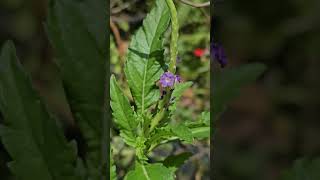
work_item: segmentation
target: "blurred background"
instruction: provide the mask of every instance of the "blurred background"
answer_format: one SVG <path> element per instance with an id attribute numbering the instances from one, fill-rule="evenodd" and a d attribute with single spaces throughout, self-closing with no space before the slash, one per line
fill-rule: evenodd
<path id="1" fill-rule="evenodd" d="M 228 68 L 252 62 L 262 62 L 268 66 L 267 71 L 260 77 L 256 83 L 242 89 L 240 95 L 230 103 L 229 107 L 217 122 L 217 130 L 214 140 L 214 161 L 212 166 L 216 180 L 277 180 L 284 169 L 290 168 L 295 160 L 304 157 L 315 157 L 320 155 L 320 97 L 318 93 L 320 89 L 320 71 L 318 71 L 320 54 L 319 46 L 320 40 L 320 1 L 316 0 L 240 0 L 216 0 L 214 14 L 215 18 L 213 22 L 215 40 L 223 44 L 229 60 Z M 45 34 L 43 26 L 46 12 L 46 0 L 0 0 L 0 46 L 8 39 L 14 40 L 21 61 L 25 68 L 31 75 L 35 87 L 41 95 L 51 111 L 63 122 L 68 138 L 81 138 L 73 123 L 64 95 L 56 66 L 52 60 L 52 52 Z M 191 80 L 196 83 L 195 87 L 186 92 L 180 105 L 181 109 L 177 116 L 177 120 L 196 119 L 200 112 L 210 108 L 209 97 L 209 82 L 210 63 L 207 50 L 209 46 L 210 12 L 209 8 L 197 9 L 178 3 L 179 19 L 181 26 L 179 49 L 180 62 L 178 71 L 184 80 Z M 112 0 L 110 4 L 112 11 L 113 30 L 111 34 L 111 70 L 121 79 L 123 58 L 129 39 L 141 24 L 143 19 L 153 4 L 154 0 Z M 197 146 L 174 143 L 160 147 L 156 151 L 152 157 L 156 162 L 169 154 L 178 153 L 182 151 L 191 151 L 196 155 L 178 171 L 178 179 L 209 179 L 209 144 L 207 140 L 196 142 Z M 126 147 L 117 136 L 116 129 L 113 134 L 114 157 L 117 164 L 117 169 L 119 177 L 123 176 L 132 162 L 132 149 Z M 7 180 L 12 179 L 6 165 L 10 158 L 0 143 L 0 180 Z M 214 71 L 225 71 L 215 65 Z M 205 2 L 200 0 L 192 2 Z M 124 89 L 127 84 L 123 83 Z"/>
<path id="2" fill-rule="evenodd" d="M 295 160 L 304 157 L 313 158 L 320 155 L 320 78 L 320 65 L 320 0 L 314 0 L 240 0 L 222 0 L 215 3 L 214 13 L 215 18 L 213 25 L 216 41 L 222 42 L 229 60 L 228 68 L 251 62 L 260 62 L 267 65 L 267 71 L 258 79 L 257 83 L 243 88 L 239 96 L 230 104 L 228 109 L 217 122 L 217 131 L 214 142 L 214 158 L 213 167 L 216 180 L 277 180 L 285 169 L 290 168 Z"/>

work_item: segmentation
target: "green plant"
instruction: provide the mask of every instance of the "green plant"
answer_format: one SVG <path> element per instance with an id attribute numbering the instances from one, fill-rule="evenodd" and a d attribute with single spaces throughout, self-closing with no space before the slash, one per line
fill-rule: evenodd
<path id="1" fill-rule="evenodd" d="M 86 142 L 85 157 L 79 157 L 77 151 L 77 145 L 75 141 L 68 142 L 64 136 L 63 131 L 56 119 L 47 109 L 41 98 L 33 88 L 30 78 L 18 61 L 13 43 L 9 41 L 3 46 L 0 59 L 0 110 L 3 115 L 4 121 L 0 129 L 1 140 L 13 160 L 8 164 L 16 179 L 27 180 L 39 179 L 44 180 L 69 180 L 90 179 L 95 180 L 106 179 L 107 175 L 108 137 L 109 130 L 106 125 L 107 121 L 107 69 L 107 38 L 105 22 L 107 18 L 106 9 L 106 1 L 99 0 L 94 3 L 88 0 L 80 1 L 72 0 L 68 1 L 60 0 L 52 0 L 49 4 L 49 10 L 46 25 L 47 33 L 55 52 L 55 60 L 59 68 L 62 83 L 74 120 L 81 130 Z"/>
<path id="2" fill-rule="evenodd" d="M 176 68 L 178 33 L 179 28 L 176 8 L 172 0 L 157 0 L 155 6 L 147 16 L 143 22 L 143 26 L 138 30 L 132 38 L 128 51 L 124 69 L 126 79 L 132 95 L 133 104 L 130 104 L 129 100 L 124 94 L 118 84 L 114 75 L 110 78 L 111 106 L 113 112 L 114 122 L 120 130 L 120 135 L 128 145 L 134 148 L 136 157 L 135 166 L 125 177 L 125 179 L 142 179 L 165 180 L 174 179 L 174 172 L 191 156 L 190 152 L 169 157 L 162 162 L 154 163 L 149 163 L 148 154 L 155 148 L 161 144 L 177 139 L 188 143 L 192 143 L 194 138 L 205 138 L 209 137 L 210 131 L 210 112 L 204 112 L 198 121 L 192 122 L 187 121 L 175 124 L 171 119 L 175 112 L 177 103 L 185 90 L 192 86 L 193 82 L 180 82 L 178 75 L 175 75 Z M 170 61 L 166 63 L 164 55 L 164 36 L 169 27 L 171 21 Z"/>

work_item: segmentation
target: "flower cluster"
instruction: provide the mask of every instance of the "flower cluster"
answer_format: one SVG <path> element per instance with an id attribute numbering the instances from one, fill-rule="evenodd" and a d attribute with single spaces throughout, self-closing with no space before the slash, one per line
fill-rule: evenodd
<path id="1" fill-rule="evenodd" d="M 172 74 L 171 72 L 165 72 L 160 78 L 160 83 L 161 87 L 173 87 L 175 83 L 175 82 L 179 82 L 180 84 L 181 80 L 180 76 Z"/>

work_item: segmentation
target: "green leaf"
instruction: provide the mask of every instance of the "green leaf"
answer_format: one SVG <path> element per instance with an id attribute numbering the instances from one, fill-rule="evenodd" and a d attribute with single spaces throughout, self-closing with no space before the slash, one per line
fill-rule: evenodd
<path id="1" fill-rule="evenodd" d="M 175 87 L 172 93 L 172 97 L 173 101 L 172 101 L 170 106 L 169 107 L 170 112 L 172 115 L 176 109 L 177 104 L 179 101 L 184 91 L 191 87 L 193 83 L 191 82 L 184 82 L 186 83 L 181 83 L 175 84 Z"/>
<path id="2" fill-rule="evenodd" d="M 190 152 L 184 152 L 182 153 L 181 153 L 177 155 L 173 155 L 169 156 L 164 160 L 163 165 L 170 169 L 174 172 L 175 171 L 181 166 L 185 163 L 185 161 L 189 159 L 192 155 L 192 153 Z"/>
<path id="3" fill-rule="evenodd" d="M 197 139 L 202 139 L 210 137 L 210 131 L 212 131 L 214 127 L 210 128 L 210 112 L 202 112 L 201 116 L 200 116 L 199 120 L 195 121 L 191 121 L 185 122 L 185 125 L 189 128 L 192 133 L 193 137 Z"/>
<path id="4" fill-rule="evenodd" d="M 16 175 L 17 179 L 26 180 L 34 179 L 53 180 L 73 180 L 82 179 L 75 175 L 75 165 L 77 160 L 76 153 L 76 148 L 75 144 L 69 144 L 65 138 L 62 129 L 59 128 L 56 121 L 47 111 L 45 106 L 42 102 L 40 98 L 32 87 L 30 78 L 24 71 L 16 56 L 15 48 L 12 42 L 7 42 L 2 49 L 0 60 L 0 110 L 4 118 L 4 125 L 0 129 L 0 134 L 2 142 L 9 153 L 13 161 L 9 163 L 10 170 Z"/>
<path id="5" fill-rule="evenodd" d="M 149 148 L 149 152 L 155 148 L 155 147 L 164 142 L 173 138 L 175 139 L 177 138 L 176 134 L 172 132 L 171 128 L 167 127 L 163 127 L 159 128 L 156 128 L 152 133 L 148 139 L 146 144 L 147 144 Z"/>
<path id="6" fill-rule="evenodd" d="M 87 144 L 87 151 L 86 164 L 89 168 L 89 173 L 93 179 L 97 179 L 105 175 L 105 168 L 107 160 L 107 155 L 102 151 L 107 151 L 108 142 L 107 138 L 109 129 L 106 126 L 106 108 L 107 104 L 106 97 L 108 88 L 107 87 L 107 61 L 108 57 L 107 52 L 107 29 L 105 23 L 108 17 L 105 12 L 107 7 L 106 1 L 100 0 L 96 1 L 84 0 L 80 1 L 76 0 L 52 0 L 49 7 L 46 27 L 51 43 L 54 48 L 57 62 L 63 82 L 64 87 L 73 115 L 83 134 Z"/>
<path id="7" fill-rule="evenodd" d="M 125 179 L 126 180 L 174 180 L 174 175 L 171 170 L 161 164 L 155 163 L 157 164 L 149 164 L 147 165 L 137 164 L 134 170 L 129 172 L 126 176 Z"/>
<path id="8" fill-rule="evenodd" d="M 213 117 L 214 117 L 213 121 L 215 121 L 220 113 L 224 111 L 226 104 L 231 100 L 239 93 L 239 89 L 244 86 L 254 81 L 265 71 L 266 67 L 265 65 L 257 63 L 245 65 L 237 68 L 227 69 L 221 73 L 214 73 L 213 78 L 213 97 L 212 101 L 213 107 Z"/>
<path id="9" fill-rule="evenodd" d="M 320 179 L 320 171 L 319 173 L 320 165 L 320 158 L 316 158 L 314 159 L 301 159 L 296 161 L 292 169 L 284 171 L 282 175 L 281 180 L 316 180 Z"/>
<path id="10" fill-rule="evenodd" d="M 181 123 L 176 125 L 171 125 L 171 128 L 172 132 L 182 140 L 186 141 L 188 143 L 192 143 L 193 139 L 192 131 L 185 125 Z"/>
<path id="11" fill-rule="evenodd" d="M 127 98 L 122 92 L 116 81 L 115 77 L 112 74 L 110 81 L 110 88 L 111 100 L 110 104 L 113 111 L 114 122 L 117 124 L 120 130 L 120 134 L 128 145 L 135 147 L 136 137 L 136 129 L 139 123 L 135 120 L 134 113 Z"/>
<path id="12" fill-rule="evenodd" d="M 210 126 L 210 112 L 202 112 L 201 115 L 201 120 L 200 121 L 205 124 L 205 125 Z"/>
<path id="13" fill-rule="evenodd" d="M 195 138 L 200 140 L 201 139 L 207 138 L 210 137 L 210 127 L 208 126 L 202 126 L 204 127 L 200 127 L 190 128 L 191 133 L 192 131 L 192 136 Z"/>
<path id="14" fill-rule="evenodd" d="M 172 93 L 172 97 L 174 97 L 176 101 L 178 101 L 182 95 L 184 91 L 191 87 L 193 83 L 191 82 L 187 82 L 183 83 L 179 83 L 175 84 L 175 87 Z"/>
<path id="15" fill-rule="evenodd" d="M 144 137 L 138 137 L 136 141 L 136 146 L 135 150 L 137 158 L 141 161 L 146 161 L 149 159 L 146 156 L 145 152 L 147 148 L 146 143 L 147 139 Z"/>
<path id="16" fill-rule="evenodd" d="M 163 36 L 168 27 L 170 20 L 170 14 L 166 2 L 163 0 L 157 0 L 155 6 L 150 13 L 143 22 L 143 26 L 139 29 L 133 37 L 130 44 L 128 51 L 127 58 L 124 69 L 127 80 L 135 101 L 139 113 L 143 114 L 147 108 L 148 108 L 158 100 L 160 96 L 160 93 L 156 85 L 156 82 L 160 77 L 163 72 L 162 68 L 164 61 L 163 54 L 164 50 L 163 41 Z"/>

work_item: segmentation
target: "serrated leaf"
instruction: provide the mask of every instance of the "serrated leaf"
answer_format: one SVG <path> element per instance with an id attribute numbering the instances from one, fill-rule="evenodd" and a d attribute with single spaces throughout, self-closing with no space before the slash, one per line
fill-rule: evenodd
<path id="1" fill-rule="evenodd" d="M 240 88 L 256 80 L 258 76 L 259 76 L 265 71 L 266 67 L 265 65 L 257 63 L 253 63 L 255 64 L 250 64 L 244 65 L 240 67 L 235 68 L 227 69 L 221 73 L 214 73 L 212 81 L 213 85 L 213 94 L 212 98 L 213 110 L 213 117 L 214 117 L 213 121 L 215 121 L 220 113 L 224 111 L 226 104 L 238 94 Z"/>
<path id="2" fill-rule="evenodd" d="M 149 164 L 147 165 L 137 164 L 134 170 L 129 172 L 126 176 L 125 179 L 126 180 L 174 180 L 174 175 L 171 170 L 161 164 L 155 163 L 157 164 Z"/>
<path id="3" fill-rule="evenodd" d="M 162 66 L 164 62 L 163 57 L 164 48 L 163 43 L 163 36 L 168 27 L 170 19 L 170 15 L 169 10 L 165 1 L 163 0 L 157 0 L 155 6 L 147 16 L 143 22 L 143 25 L 136 33 L 132 38 L 128 51 L 124 70 L 130 88 L 137 106 L 139 113 L 143 114 L 145 110 L 153 104 L 158 100 L 160 96 L 160 92 L 156 86 L 156 82 L 160 77 L 163 72 Z"/>
<path id="4" fill-rule="evenodd" d="M 148 159 L 145 154 L 145 152 L 147 148 L 146 143 L 147 139 L 144 137 L 138 137 L 136 141 L 136 146 L 135 150 L 137 158 L 142 161 L 147 161 Z"/>
<path id="5" fill-rule="evenodd" d="M 292 169 L 284 171 L 280 179 L 283 180 L 316 180 L 320 179 L 320 171 L 319 173 L 320 165 L 320 158 L 317 158 L 313 159 L 303 159 L 297 160 L 292 168 Z"/>
<path id="6" fill-rule="evenodd" d="M 111 100 L 110 105 L 113 111 L 112 115 L 113 115 L 114 119 L 113 119 L 116 124 L 117 124 L 119 128 L 121 133 L 120 134 L 128 145 L 135 147 L 136 137 L 136 129 L 138 124 L 134 116 L 134 112 L 130 105 L 130 104 L 127 98 L 122 92 L 116 81 L 115 76 L 114 78 L 113 74 L 110 80 L 110 88 Z"/>
<path id="7" fill-rule="evenodd" d="M 12 42 L 7 42 L 2 49 L 0 60 L 0 110 L 3 115 L 4 125 L 0 129 L 0 134 L 2 142 L 13 160 L 9 165 L 10 169 L 17 178 L 23 180 L 37 179 L 54 180 L 76 180 L 81 178 L 76 176 L 75 171 L 75 166 L 77 159 L 74 145 L 68 143 L 63 134 L 63 130 L 58 127 L 54 118 L 47 112 L 46 108 L 32 87 L 30 78 L 24 71 L 16 56 L 15 48 Z"/>
<path id="8" fill-rule="evenodd" d="M 149 152 L 164 141 L 171 140 L 169 139 L 174 138 L 177 136 L 172 132 L 171 128 L 167 127 L 163 127 L 161 128 L 157 128 L 155 129 L 147 140 L 147 144 L 149 148 Z"/>
<path id="9" fill-rule="evenodd" d="M 181 166 L 185 163 L 185 161 L 189 159 L 192 155 L 192 153 L 190 152 L 184 152 L 182 153 L 181 153 L 177 155 L 171 155 L 166 158 L 163 162 L 164 167 L 165 166 L 174 172 L 175 171 Z"/>
<path id="10" fill-rule="evenodd" d="M 181 123 L 176 125 L 171 125 L 171 128 L 172 132 L 182 140 L 186 141 L 188 143 L 192 143 L 193 139 L 193 135 L 191 130 L 185 125 Z"/>
<path id="11" fill-rule="evenodd" d="M 108 89 L 107 87 L 107 61 L 108 57 L 107 52 L 107 40 L 106 25 L 102 25 L 107 18 L 105 11 L 107 7 L 106 1 L 100 0 L 96 1 L 84 0 L 80 1 L 74 0 L 52 0 L 49 7 L 46 28 L 51 43 L 54 48 L 57 62 L 61 75 L 69 104 L 74 118 L 82 131 L 88 147 L 87 150 L 86 164 L 89 168 L 89 174 L 94 178 L 98 178 L 105 175 L 105 168 L 107 160 L 107 156 L 100 151 L 107 151 L 107 137 L 109 129 L 106 126 L 106 108 L 107 104 L 106 97 Z"/>

